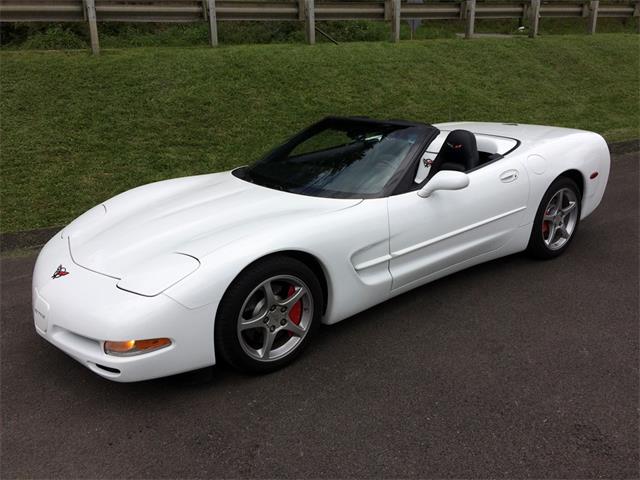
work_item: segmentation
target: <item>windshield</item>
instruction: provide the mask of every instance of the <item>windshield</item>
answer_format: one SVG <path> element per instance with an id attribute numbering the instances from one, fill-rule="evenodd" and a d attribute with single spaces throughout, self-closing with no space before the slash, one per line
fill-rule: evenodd
<path id="1" fill-rule="evenodd" d="M 252 165 L 234 172 L 239 178 L 268 187 L 305 195 L 347 198 L 362 197 L 373 197 L 381 193 L 393 178 L 414 145 L 424 137 L 425 127 L 419 125 L 369 122 L 346 119 L 332 119 L 318 124 L 303 132 Z"/>

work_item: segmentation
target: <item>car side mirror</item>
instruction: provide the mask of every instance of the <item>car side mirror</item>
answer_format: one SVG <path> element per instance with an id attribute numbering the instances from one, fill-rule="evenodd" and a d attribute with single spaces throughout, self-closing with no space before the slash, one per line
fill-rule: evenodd
<path id="1" fill-rule="evenodd" d="M 469 176 L 465 173 L 457 171 L 446 170 L 442 170 L 435 175 L 418 191 L 418 195 L 423 198 L 427 198 L 433 193 L 438 190 L 457 190 L 466 188 L 470 184 Z"/>

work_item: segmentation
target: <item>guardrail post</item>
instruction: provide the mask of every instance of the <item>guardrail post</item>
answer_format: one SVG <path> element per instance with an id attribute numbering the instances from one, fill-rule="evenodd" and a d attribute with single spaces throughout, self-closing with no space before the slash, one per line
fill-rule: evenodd
<path id="1" fill-rule="evenodd" d="M 315 13 L 314 0 L 304 0 L 305 27 L 305 31 L 306 39 L 308 44 L 315 44 Z"/>
<path id="2" fill-rule="evenodd" d="M 400 38 L 400 30 L 401 8 L 401 0 L 391 0 L 391 41 L 395 43 L 399 42 Z"/>
<path id="3" fill-rule="evenodd" d="M 595 34 L 596 30 L 597 19 L 598 13 L 599 4 L 599 0 L 592 0 L 590 3 L 589 21 L 588 26 L 588 34 Z"/>
<path id="4" fill-rule="evenodd" d="M 540 14 L 540 0 L 531 0 L 530 17 L 530 28 L 529 37 L 534 38 L 538 35 L 539 24 Z"/>
<path id="5" fill-rule="evenodd" d="M 91 45 L 92 53 L 96 55 L 99 54 L 100 49 L 99 44 L 99 40 L 96 15 L 95 2 L 94 0 L 85 0 L 84 3 L 86 15 L 87 20 L 89 24 L 90 40 Z"/>
<path id="6" fill-rule="evenodd" d="M 633 13 L 633 17 L 637 19 L 637 30 L 639 34 L 640 32 L 640 1 L 637 1 L 635 4 L 634 12 Z"/>
<path id="7" fill-rule="evenodd" d="M 218 44 L 217 16 L 216 11 L 215 0 L 206 0 L 206 7 L 207 11 L 205 14 L 205 18 L 209 17 L 208 18 L 208 24 L 209 38 L 210 46 L 217 46 Z"/>
<path id="8" fill-rule="evenodd" d="M 466 23 L 465 38 L 468 39 L 472 38 L 474 34 L 475 22 L 476 0 L 467 0 L 466 5 Z"/>
<path id="9" fill-rule="evenodd" d="M 521 3 L 522 9 L 522 15 L 518 18 L 519 27 L 521 27 L 525 26 L 526 20 L 528 17 L 529 11 L 528 13 L 529 7 L 530 6 L 526 3 Z"/>

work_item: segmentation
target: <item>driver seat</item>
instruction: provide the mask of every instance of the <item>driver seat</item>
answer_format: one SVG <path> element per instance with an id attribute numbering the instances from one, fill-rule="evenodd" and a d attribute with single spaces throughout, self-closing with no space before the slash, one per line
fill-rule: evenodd
<path id="1" fill-rule="evenodd" d="M 466 130 L 453 130 L 447 136 L 440 151 L 434 160 L 428 175 L 428 180 L 441 170 L 454 170 L 462 172 L 468 171 L 476 167 L 479 163 L 479 157 L 475 135 L 471 132 Z"/>

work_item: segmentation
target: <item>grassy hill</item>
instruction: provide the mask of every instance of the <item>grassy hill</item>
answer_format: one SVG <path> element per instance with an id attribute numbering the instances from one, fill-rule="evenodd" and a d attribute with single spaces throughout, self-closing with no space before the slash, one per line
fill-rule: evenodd
<path id="1" fill-rule="evenodd" d="M 604 34 L 592 36 L 462 40 L 457 39 L 387 43 L 352 43 L 341 45 L 260 45 L 207 48 L 153 48 L 106 50 L 98 59 L 83 52 L 0 52 L 1 174 L 1 232 L 64 224 L 91 206 L 123 190 L 159 179 L 223 170 L 252 161 L 276 143 L 311 122 L 329 114 L 364 115 L 435 122 L 461 119 L 549 124 L 589 129 L 603 134 L 609 141 L 640 137 L 639 105 L 640 41 L 636 34 Z"/>

